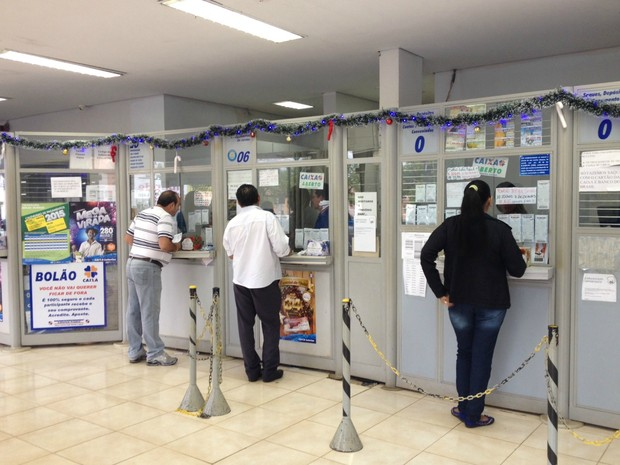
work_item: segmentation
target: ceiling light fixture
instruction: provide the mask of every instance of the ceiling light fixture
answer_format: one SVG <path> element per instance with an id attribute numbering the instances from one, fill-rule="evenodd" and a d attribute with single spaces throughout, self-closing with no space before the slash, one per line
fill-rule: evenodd
<path id="1" fill-rule="evenodd" d="M 296 102 L 290 101 L 281 101 L 283 102 L 279 102 L 273 103 L 276 105 L 288 108 L 300 110 L 305 109 L 313 108 L 312 106 Z"/>
<path id="2" fill-rule="evenodd" d="M 162 4 L 176 9 L 243 32 L 268 40 L 279 43 L 302 38 L 303 37 L 236 12 L 214 3 L 208 1 L 198 0 L 163 0 Z"/>
<path id="3" fill-rule="evenodd" d="M 35 65 L 42 66 L 59 70 L 67 71 L 99 77 L 106 78 L 118 77 L 123 75 L 124 73 L 96 68 L 89 66 L 40 56 L 23 53 L 10 50 L 0 51 L 0 58 Z"/>
<path id="4" fill-rule="evenodd" d="M 5 101 L 9 98 L 4 97 L 0 97 L 0 101 Z"/>

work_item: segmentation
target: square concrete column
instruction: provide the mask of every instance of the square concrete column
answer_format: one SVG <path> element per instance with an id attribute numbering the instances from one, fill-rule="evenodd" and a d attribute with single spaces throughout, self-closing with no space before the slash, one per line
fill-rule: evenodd
<path id="1" fill-rule="evenodd" d="M 422 104 L 423 76 L 423 58 L 400 48 L 395 49 L 383 50 L 379 52 L 380 56 L 380 108 L 384 109 L 389 108 L 396 108 Z"/>

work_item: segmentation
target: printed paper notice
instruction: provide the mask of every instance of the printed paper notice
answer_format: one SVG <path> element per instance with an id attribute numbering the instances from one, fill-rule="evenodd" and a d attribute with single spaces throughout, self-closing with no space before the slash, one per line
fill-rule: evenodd
<path id="1" fill-rule="evenodd" d="M 228 171 L 228 200 L 236 200 L 236 192 L 239 187 L 243 184 L 252 184 L 252 170 L 243 170 L 241 171 Z"/>
<path id="2" fill-rule="evenodd" d="M 585 273 L 583 278 L 582 287 L 582 300 L 585 301 L 617 302 L 617 282 L 616 277 L 612 274 Z"/>
<path id="3" fill-rule="evenodd" d="M 82 177 L 53 177 L 50 179 L 51 183 L 51 197 L 54 198 L 77 197 L 82 198 Z"/>
<path id="4" fill-rule="evenodd" d="M 403 277 L 404 291 L 406 295 L 411 295 L 425 297 L 426 293 L 427 282 L 421 267 L 420 260 L 421 249 L 430 236 L 430 233 L 413 233 L 403 232 L 401 236 L 401 257 L 403 261 Z"/>
<path id="5" fill-rule="evenodd" d="M 579 192 L 601 192 L 620 191 L 620 166 L 612 166 L 614 167 L 600 168 L 581 167 L 579 170 Z"/>
<path id="6" fill-rule="evenodd" d="M 258 171 L 259 179 L 259 187 L 279 186 L 279 171 L 276 167 L 275 169 L 268 169 Z"/>

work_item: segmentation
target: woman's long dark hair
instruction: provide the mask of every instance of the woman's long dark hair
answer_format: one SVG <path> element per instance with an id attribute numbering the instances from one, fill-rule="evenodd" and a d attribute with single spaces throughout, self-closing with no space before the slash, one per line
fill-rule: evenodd
<path id="1" fill-rule="evenodd" d="M 459 255 L 466 256 L 474 256 L 484 252 L 486 245 L 487 233 L 484 219 L 485 215 L 484 206 L 491 195 L 489 186 L 486 182 L 477 179 L 469 183 L 465 187 L 458 224 L 458 237 Z"/>

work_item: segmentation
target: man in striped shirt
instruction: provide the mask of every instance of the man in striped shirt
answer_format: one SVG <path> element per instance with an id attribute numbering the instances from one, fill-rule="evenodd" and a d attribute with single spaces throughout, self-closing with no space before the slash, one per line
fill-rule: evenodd
<path id="1" fill-rule="evenodd" d="M 159 335 L 159 321 L 162 289 L 161 276 L 162 268 L 170 262 L 173 252 L 180 250 L 181 244 L 172 242 L 175 233 L 174 216 L 180 208 L 180 197 L 175 191 L 168 190 L 161 193 L 156 206 L 143 210 L 134 218 L 125 235 L 125 242 L 131 246 L 126 267 L 128 283 L 128 304 L 126 318 L 127 335 L 129 346 L 128 355 L 130 363 L 136 363 L 146 359 L 148 365 L 174 365 L 178 358 L 169 356 L 164 350 L 164 344 Z M 147 351 L 142 344 L 143 336 L 146 343 Z"/>

